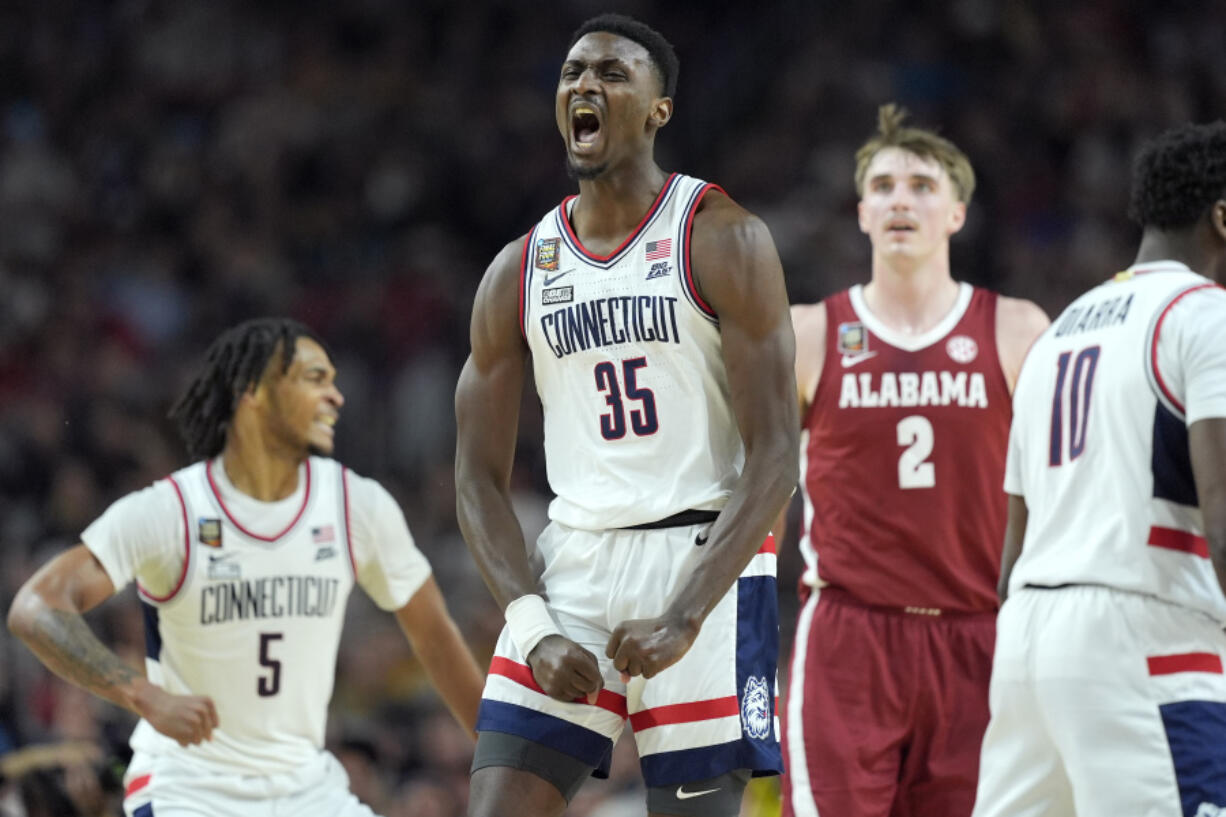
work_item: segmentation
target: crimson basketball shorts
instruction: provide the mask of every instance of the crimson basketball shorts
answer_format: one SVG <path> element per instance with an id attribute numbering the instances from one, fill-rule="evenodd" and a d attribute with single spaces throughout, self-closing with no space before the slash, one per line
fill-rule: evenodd
<path id="1" fill-rule="evenodd" d="M 802 607 L 796 632 L 786 706 L 785 741 L 784 814 L 799 817 L 888 817 L 969 817 L 974 801 L 981 739 L 989 718 L 987 700 L 995 627 L 994 614 L 934 615 L 860 605 L 839 589 L 816 589 Z"/>
<path id="2" fill-rule="evenodd" d="M 634 733 L 646 786 L 668 786 L 711 778 L 741 768 L 759 776 L 782 772 L 776 712 L 778 629 L 774 540 L 770 537 L 706 619 L 694 643 L 680 661 L 648 680 L 636 676 L 625 685 L 604 652 L 612 630 L 622 621 L 660 616 L 705 551 L 695 538 L 709 529 L 709 524 L 646 530 L 625 529 L 591 532 L 550 523 L 537 543 L 545 568 L 542 578 L 550 609 L 563 634 L 596 655 L 605 683 L 596 703 L 557 701 L 544 694 L 504 628 L 496 647 L 480 708 L 477 729 L 517 735 L 573 757 L 594 768 L 595 776 L 607 776 L 613 745 L 628 721 Z"/>
<path id="3" fill-rule="evenodd" d="M 1218 817 L 1226 814 L 1226 640 L 1221 624 L 1204 614 L 1151 597 L 1098 586 L 1070 586 L 1053 589 L 1024 588 L 1011 595 L 999 614 L 999 636 L 990 693 L 992 719 L 984 739 L 976 817 L 1000 817 L 1024 814 L 1143 815 L 1150 817 Z"/>

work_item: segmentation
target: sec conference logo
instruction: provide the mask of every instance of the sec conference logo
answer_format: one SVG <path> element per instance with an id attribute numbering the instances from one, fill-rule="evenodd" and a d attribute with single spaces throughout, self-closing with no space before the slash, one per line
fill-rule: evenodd
<path id="1" fill-rule="evenodd" d="M 771 703 L 769 689 L 765 677 L 750 676 L 747 680 L 741 703 L 741 717 L 744 732 L 751 738 L 764 739 L 770 734 L 772 723 Z"/>
<path id="2" fill-rule="evenodd" d="M 957 335 L 952 337 L 947 341 L 946 350 L 952 360 L 958 363 L 966 364 L 972 362 L 978 355 L 978 343 L 972 338 L 965 335 Z"/>

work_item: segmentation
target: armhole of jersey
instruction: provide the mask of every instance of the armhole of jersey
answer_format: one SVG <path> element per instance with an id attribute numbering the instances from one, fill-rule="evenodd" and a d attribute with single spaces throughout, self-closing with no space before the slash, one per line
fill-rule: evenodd
<path id="1" fill-rule="evenodd" d="M 180 506 L 184 530 L 184 557 L 180 575 L 176 584 L 167 595 L 160 597 L 149 592 L 137 582 L 138 593 L 145 600 L 151 603 L 159 605 L 170 601 L 179 593 L 186 581 L 191 560 L 191 537 L 188 519 L 186 503 L 181 490 L 173 476 L 165 477 L 173 487 Z"/>
<path id="2" fill-rule="evenodd" d="M 520 329 L 526 343 L 528 339 L 527 323 L 528 317 L 528 296 L 530 292 L 530 282 L 529 249 L 538 227 L 534 227 L 525 237 L 521 258 L 518 296 Z"/>
<path id="3" fill-rule="evenodd" d="M 348 556 L 355 584 L 357 581 L 358 573 L 356 565 L 351 527 L 350 496 L 349 498 L 348 477 L 349 469 L 341 465 L 341 479 L 345 537 Z"/>
<path id="4" fill-rule="evenodd" d="M 728 195 L 720 186 L 707 182 L 697 190 L 687 208 L 682 235 L 682 247 L 679 255 L 683 269 L 680 277 L 683 289 L 689 301 L 700 313 L 713 322 L 718 323 L 718 315 L 701 296 L 693 276 L 691 256 L 691 241 L 694 217 L 702 200 L 709 191 L 714 190 Z"/>
<path id="5" fill-rule="evenodd" d="M 974 290 L 976 294 L 980 293 L 989 300 L 988 309 L 987 331 L 991 340 L 996 364 L 994 368 L 997 374 L 998 383 L 1004 394 L 1008 396 L 1012 394 L 1006 372 L 1001 358 L 1002 352 L 998 330 L 1000 297 L 998 292 L 975 286 Z M 1026 356 L 1024 353 L 1018 367 L 1018 375 L 1020 378 L 1021 365 L 1024 361 Z M 1037 338 L 1031 340 L 1031 347 Z M 1030 352 L 1028 347 L 1026 353 Z"/>
<path id="6" fill-rule="evenodd" d="M 1169 311 L 1185 296 L 1202 289 L 1213 288 L 1217 284 L 1206 283 L 1194 285 L 1179 291 L 1167 300 L 1154 319 L 1148 333 L 1145 352 L 1145 368 L 1152 391 L 1161 403 L 1182 421 L 1185 417 L 1185 408 L 1171 392 L 1161 375 L 1158 359 L 1158 346 L 1162 325 Z"/>
<path id="7" fill-rule="evenodd" d="M 809 398 L 809 404 L 800 426 L 805 429 L 809 428 L 821 396 L 823 387 L 828 375 L 832 378 L 837 376 L 833 373 L 834 351 L 837 345 L 837 321 L 832 320 L 831 303 L 837 295 L 825 298 L 818 303 L 824 304 L 826 321 L 825 334 L 825 347 L 823 353 L 822 370 Z"/>

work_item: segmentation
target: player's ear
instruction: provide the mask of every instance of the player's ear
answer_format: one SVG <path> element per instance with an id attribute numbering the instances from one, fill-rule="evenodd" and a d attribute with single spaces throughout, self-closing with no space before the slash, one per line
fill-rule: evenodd
<path id="1" fill-rule="evenodd" d="M 1210 211 L 1210 215 L 1211 225 L 1215 233 L 1221 241 L 1226 241 L 1226 200 L 1219 199 L 1212 207 Z"/>
<path id="2" fill-rule="evenodd" d="M 668 97 L 662 97 L 656 99 L 653 103 L 651 111 L 648 118 L 648 124 L 657 129 L 662 127 L 670 121 L 673 113 L 673 100 Z"/>
<path id="3" fill-rule="evenodd" d="M 961 230 L 965 224 L 967 215 L 967 205 L 959 200 L 951 210 L 949 221 L 949 235 L 955 234 Z"/>

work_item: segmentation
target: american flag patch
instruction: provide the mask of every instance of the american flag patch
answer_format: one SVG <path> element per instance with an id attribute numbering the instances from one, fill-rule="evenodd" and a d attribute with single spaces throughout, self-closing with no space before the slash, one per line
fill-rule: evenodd
<path id="1" fill-rule="evenodd" d="M 650 261 L 668 258 L 671 251 L 671 238 L 647 242 L 645 246 L 645 260 Z"/>
<path id="2" fill-rule="evenodd" d="M 334 526 L 330 524 L 311 528 L 312 541 L 316 544 L 331 542 L 335 540 Z"/>

